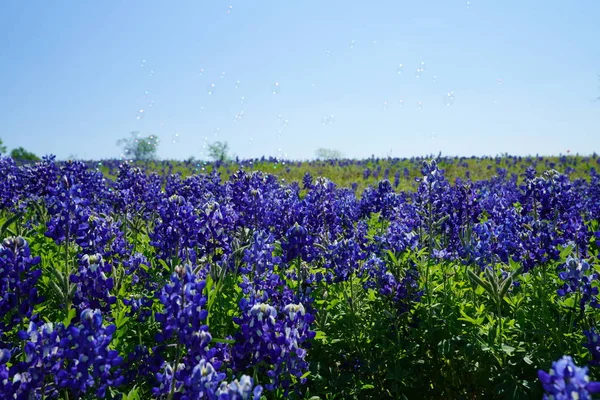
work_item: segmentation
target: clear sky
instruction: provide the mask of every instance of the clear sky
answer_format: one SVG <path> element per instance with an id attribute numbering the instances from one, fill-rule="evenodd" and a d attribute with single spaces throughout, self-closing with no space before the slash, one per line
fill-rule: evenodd
<path id="1" fill-rule="evenodd" d="M 171 0 L 2 0 L 0 7 L 0 137 L 9 148 L 21 146 L 36 153 L 90 159 L 117 157 L 122 153 L 115 142 L 133 131 L 161 137 L 158 154 L 162 158 L 202 157 L 204 143 L 227 140 L 233 153 L 241 157 L 275 156 L 296 159 L 313 158 L 318 147 L 337 149 L 348 157 L 429 155 L 440 151 L 445 155 L 547 154 L 600 152 L 600 72 L 600 1 L 596 0 L 419 0 L 359 1 L 337 0 Z"/>

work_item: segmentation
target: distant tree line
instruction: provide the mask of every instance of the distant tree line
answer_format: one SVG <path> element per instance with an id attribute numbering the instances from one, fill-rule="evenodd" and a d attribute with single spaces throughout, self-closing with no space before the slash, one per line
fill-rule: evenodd
<path id="1" fill-rule="evenodd" d="M 41 159 L 33 153 L 26 150 L 22 147 L 14 148 L 10 153 L 10 157 L 16 160 L 21 161 L 38 161 Z M 7 154 L 7 149 L 0 138 L 0 154 L 5 155 Z"/>
<path id="2" fill-rule="evenodd" d="M 332 149 L 323 148 L 319 148 L 316 152 L 316 158 L 320 160 L 329 160 L 342 159 L 343 155 L 340 151 Z"/>

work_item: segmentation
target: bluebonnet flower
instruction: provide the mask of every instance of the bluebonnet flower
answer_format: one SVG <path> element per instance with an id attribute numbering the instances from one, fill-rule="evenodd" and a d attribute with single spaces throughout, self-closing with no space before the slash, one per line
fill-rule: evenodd
<path id="1" fill-rule="evenodd" d="M 20 171 L 23 185 L 23 194 L 27 195 L 31 201 L 36 201 L 50 195 L 54 195 L 59 174 L 59 169 L 55 162 L 55 156 L 44 156 L 41 161 L 35 164 L 22 167 Z"/>
<path id="2" fill-rule="evenodd" d="M 419 237 L 416 231 L 413 221 L 408 220 L 393 220 L 390 224 L 385 234 L 380 236 L 376 236 L 377 241 L 383 250 L 390 250 L 397 254 L 400 254 L 407 250 L 412 250 L 418 247 L 419 243 Z"/>
<path id="3" fill-rule="evenodd" d="M 561 174 L 553 170 L 547 171 L 539 177 L 535 177 L 535 171 L 529 170 L 525 172 L 526 180 L 522 188 L 523 192 L 520 199 L 521 212 L 530 231 L 523 242 L 532 264 L 541 264 L 547 261 L 559 259 L 561 247 L 573 242 L 577 245 L 579 253 L 584 257 L 587 253 L 587 244 L 591 235 L 582 220 L 583 202 L 566 175 Z"/>
<path id="4" fill-rule="evenodd" d="M 423 293 L 419 288 L 419 276 L 418 271 L 415 265 L 400 268 L 397 270 L 390 270 L 381 259 L 373 255 L 364 263 L 358 275 L 367 277 L 363 285 L 367 289 L 377 289 L 379 293 L 389 298 L 393 301 L 396 308 L 399 314 L 403 313 L 409 310 L 414 304 L 420 300 Z"/>
<path id="5" fill-rule="evenodd" d="M 600 335 L 596 329 L 597 328 L 592 328 L 583 332 L 587 339 L 587 342 L 583 344 L 589 351 L 593 359 L 588 363 L 593 366 L 600 366 Z"/>
<path id="6" fill-rule="evenodd" d="M 307 379 L 302 377 L 307 370 L 309 366 L 305 359 L 307 354 L 306 349 L 310 347 L 310 342 L 317 334 L 309 329 L 314 320 L 313 316 L 310 312 L 306 312 L 305 308 L 302 303 L 292 303 L 284 305 L 283 310 L 282 333 L 277 338 L 280 349 L 279 360 L 274 369 L 267 374 L 274 380 L 273 384 L 266 386 L 269 388 L 275 388 L 279 380 L 284 389 L 287 389 L 291 383 L 290 379 L 286 379 L 286 375 L 293 376 L 302 384 L 306 383 Z"/>
<path id="7" fill-rule="evenodd" d="M 280 258 L 273 255 L 275 247 L 275 240 L 273 235 L 265 232 L 266 231 L 255 231 L 252 237 L 252 241 L 249 248 L 244 250 L 243 265 L 239 271 L 245 274 L 252 273 L 253 277 L 262 275 L 266 272 L 272 272 L 274 265 L 280 263 Z"/>
<path id="8" fill-rule="evenodd" d="M 199 231 L 200 237 L 200 242 L 203 246 L 204 252 L 212 256 L 212 261 L 218 261 L 220 252 L 227 254 L 230 252 L 231 233 L 235 230 L 236 213 L 232 206 L 226 202 L 207 201 L 199 210 L 199 215 L 200 227 Z"/>
<path id="9" fill-rule="evenodd" d="M 288 230 L 286 234 L 286 241 L 281 245 L 283 250 L 285 260 L 289 262 L 300 257 L 305 261 L 312 261 L 312 255 L 310 248 L 314 239 L 309 235 L 306 228 L 297 223 Z"/>
<path id="10" fill-rule="evenodd" d="M 68 161 L 60 167 L 60 172 L 63 181 L 69 181 L 69 187 L 79 187 L 83 189 L 78 194 L 79 197 L 85 197 L 89 205 L 98 213 L 105 213 L 109 211 L 108 202 L 110 195 L 106 184 L 106 180 L 101 172 L 88 169 L 84 162 L 78 161 Z"/>
<path id="11" fill-rule="evenodd" d="M 21 174 L 19 173 L 19 169 L 12 158 L 8 157 L 0 156 L 0 175 L 3 179 L 0 179 L 0 210 L 9 209 L 16 205 L 23 193 L 24 184 L 21 180 Z"/>
<path id="12" fill-rule="evenodd" d="M 76 397 L 92 392 L 99 398 L 105 397 L 107 387 L 118 387 L 123 381 L 118 367 L 121 362 L 118 352 L 109 348 L 115 328 L 114 324 L 105 328 L 102 324 L 102 314 L 97 310 L 85 309 L 80 316 L 81 323 L 67 327 L 60 323 L 55 325 L 51 323 L 39 324 L 30 321 L 28 331 L 18 333 L 25 342 L 23 349 L 24 361 L 14 363 L 9 372 L 12 385 L 1 387 L 16 398 L 57 398 L 59 391 L 67 390 Z"/>
<path id="13" fill-rule="evenodd" d="M 583 181 L 584 185 L 580 190 L 580 198 L 585 199 L 585 205 L 584 207 L 586 215 L 588 219 L 593 219 L 600 214 L 600 174 L 594 171 L 591 171 L 590 176 L 590 181 L 588 185 L 587 182 Z"/>
<path id="14" fill-rule="evenodd" d="M 189 176 L 183 179 L 178 175 L 170 175 L 167 180 L 165 190 L 166 197 L 170 197 L 174 195 L 178 195 L 183 197 L 188 201 L 195 206 L 199 206 L 209 201 L 220 201 L 224 199 L 226 188 L 222 183 L 219 174 L 214 171 L 209 175 L 195 175 Z"/>
<path id="15" fill-rule="evenodd" d="M 92 212 L 90 206 L 90 202 L 87 197 L 86 188 L 79 184 L 73 185 L 67 176 L 62 181 L 63 185 L 59 187 L 50 195 L 46 195 L 46 204 L 51 218 L 47 225 L 46 236 L 52 239 L 58 244 L 64 243 L 66 241 L 72 242 L 76 239 L 85 237 L 89 226 L 88 222 Z"/>
<path id="16" fill-rule="evenodd" d="M 129 250 L 123 233 L 120 228 L 119 223 L 114 221 L 110 216 L 102 216 L 94 211 L 90 211 L 86 222 L 83 218 L 80 221 L 86 229 L 78 234 L 74 242 L 81 247 L 80 253 L 91 255 L 98 253 L 106 259 L 111 260 L 119 259 L 125 256 Z"/>
<path id="17" fill-rule="evenodd" d="M 449 220 L 451 203 L 451 188 L 444 175 L 443 171 L 438 169 L 437 164 L 434 160 L 423 163 L 422 172 L 422 178 L 417 178 L 419 185 L 417 191 L 414 195 L 414 203 L 421 220 L 422 228 L 429 236 L 428 249 L 432 255 L 438 246 L 434 239 L 444 239 L 444 235 L 448 235 L 456 232 L 452 231 L 451 221 Z"/>
<path id="18" fill-rule="evenodd" d="M 307 171 L 304 175 L 302 180 L 304 189 L 309 189 L 312 187 L 313 179 L 310 173 L 308 172 Z"/>
<path id="19" fill-rule="evenodd" d="M 363 179 L 366 180 L 368 179 L 371 174 L 371 170 L 368 168 L 366 168 L 363 172 Z"/>
<path id="20" fill-rule="evenodd" d="M 233 320 L 240 326 L 240 332 L 236 336 L 236 343 L 233 349 L 234 365 L 239 369 L 255 366 L 261 369 L 267 367 L 266 373 L 272 382 L 264 386 L 269 390 L 273 390 L 280 385 L 286 390 L 292 385 L 292 377 L 301 384 L 306 383 L 306 378 L 301 378 L 308 368 L 308 364 L 305 360 L 306 350 L 310 344 L 310 340 L 315 337 L 315 332 L 310 330 L 310 325 L 314 320 L 312 314 L 307 312 L 302 304 L 287 303 L 279 312 L 274 306 L 259 302 L 252 304 L 244 300 L 240 304 L 242 310 L 242 316 Z"/>
<path id="21" fill-rule="evenodd" d="M 243 301 L 239 304 L 244 309 L 241 317 L 233 320 L 240 325 L 240 330 L 234 351 L 234 356 L 240 366 L 244 367 L 248 365 L 257 364 L 264 359 L 268 359 L 269 355 L 269 341 L 273 335 L 272 332 L 275 328 L 277 311 L 273 306 L 263 303 L 257 303 L 252 305 Z"/>
<path id="22" fill-rule="evenodd" d="M 253 379 L 248 376 L 244 375 L 239 380 L 235 380 L 229 383 L 222 382 L 216 393 L 219 400 L 259 400 L 262 393 L 262 386 L 254 386 Z"/>
<path id="23" fill-rule="evenodd" d="M 546 393 L 543 398 L 547 400 L 587 400 L 592 398 L 591 394 L 600 392 L 600 382 L 590 382 L 588 375 L 588 367 L 579 367 L 575 364 L 570 356 L 564 356 L 560 359 L 552 363 L 552 367 L 549 373 L 542 370 L 538 370 L 538 376 Z"/>
<path id="24" fill-rule="evenodd" d="M 225 188 L 226 192 L 226 202 L 232 206 L 235 213 L 235 228 L 249 228 L 255 230 L 271 231 L 278 236 L 283 233 L 290 226 L 287 221 L 299 202 L 298 197 L 299 188 L 295 186 L 282 187 L 274 176 L 268 175 L 255 171 L 249 174 L 243 171 L 239 171 L 231 177 Z"/>
<path id="25" fill-rule="evenodd" d="M 205 359 L 201 359 L 197 365 L 193 367 L 191 374 L 186 383 L 186 389 L 185 393 L 186 397 L 191 399 L 200 398 L 215 398 L 217 389 L 221 381 L 226 377 L 226 373 L 220 373 L 216 371 L 212 364 Z"/>
<path id="26" fill-rule="evenodd" d="M 360 244 L 351 239 L 344 239 L 330 244 L 325 259 L 325 267 L 334 272 L 335 282 L 340 282 L 348 280 L 359 266 L 359 262 L 365 259 L 367 255 L 361 251 Z"/>
<path id="27" fill-rule="evenodd" d="M 560 269 L 559 278 L 566 282 L 557 291 L 558 295 L 562 297 L 570 293 L 578 293 L 581 295 L 580 304 L 582 310 L 588 302 L 593 308 L 600 308 L 600 304 L 597 298 L 599 292 L 598 287 L 593 285 L 593 281 L 598 280 L 598 274 L 590 268 L 589 263 L 584 260 L 569 257 L 564 265 Z"/>
<path id="28" fill-rule="evenodd" d="M 56 377 L 59 387 L 71 390 L 75 396 L 85 393 L 94 388 L 96 396 L 103 398 L 108 387 L 117 387 L 122 384 L 124 380 L 119 369 L 122 359 L 116 350 L 110 350 L 110 343 L 117 326 L 113 325 L 103 326 L 103 316 L 99 310 L 85 309 L 80 313 L 80 324 L 67 327 L 63 338 L 60 343 L 64 350 L 64 363 L 61 369 L 57 372 Z"/>
<path id="29" fill-rule="evenodd" d="M 33 307 L 41 301 L 36 286 L 42 271 L 37 266 L 40 262 L 40 257 L 32 257 L 30 251 L 28 242 L 21 236 L 5 238 L 0 247 L 0 339 L 2 333 L 8 331 L 32 317 Z"/>
<path id="30" fill-rule="evenodd" d="M 17 363 L 11 372 L 14 384 L 12 388 L 14 395 L 18 398 L 28 398 L 38 394 L 40 398 L 51 398 L 58 397 L 58 389 L 55 378 L 57 373 L 63 368 L 64 354 L 64 343 L 60 343 L 64 333 L 64 327 L 61 323 L 56 326 L 52 323 L 38 324 L 31 322 L 26 333 L 21 334 L 26 337 L 24 346 L 25 362 Z"/>
<path id="31" fill-rule="evenodd" d="M 152 315 L 153 295 L 158 288 L 159 284 L 158 280 L 150 275 L 147 269 L 150 264 L 144 255 L 140 253 L 135 253 L 130 258 L 123 260 L 123 265 L 126 275 L 131 277 L 132 292 L 130 296 L 123 299 L 124 304 L 130 306 L 131 310 L 128 316 L 134 316 L 138 321 L 143 322 Z"/>
<path id="32" fill-rule="evenodd" d="M 125 269 L 125 273 L 129 276 L 131 276 L 132 284 L 135 285 L 142 281 L 146 288 L 152 290 L 157 288 L 157 283 L 151 281 L 150 276 L 147 270 L 142 267 L 142 265 L 149 266 L 150 264 L 146 257 L 141 253 L 137 252 L 132 255 L 127 259 L 123 260 L 123 265 Z"/>
<path id="33" fill-rule="evenodd" d="M 83 255 L 80 259 L 78 272 L 70 276 L 70 281 L 76 284 L 76 290 L 74 296 L 74 304 L 82 310 L 88 308 L 99 309 L 105 312 L 109 312 L 112 304 L 116 303 L 116 297 L 110 293 L 114 287 L 114 279 L 112 275 L 113 268 L 111 264 L 106 263 L 99 253 L 94 255 Z"/>
<path id="34" fill-rule="evenodd" d="M 177 195 L 173 195 L 168 198 L 163 199 L 158 207 L 159 220 L 157 221 L 153 232 L 149 235 L 151 240 L 150 244 L 156 248 L 157 256 L 166 261 L 170 261 L 174 258 L 186 259 L 188 254 L 187 250 L 192 249 L 198 246 L 198 232 L 200 229 L 200 222 L 193 206 L 181 196 Z"/>
<path id="35" fill-rule="evenodd" d="M 136 216 L 149 217 L 155 211 L 163 196 L 160 179 L 155 173 L 148 176 L 139 168 L 124 163 L 119 166 L 118 174 L 113 189 L 113 208 L 116 213 L 124 213 L 127 217 L 132 218 Z"/>
<path id="36" fill-rule="evenodd" d="M 401 201 L 401 197 L 395 193 L 390 182 L 387 180 L 383 180 L 378 183 L 377 189 L 370 187 L 365 190 L 360 201 L 361 216 L 367 217 L 372 213 L 381 213 L 382 218 L 389 220 L 392 216 L 394 212 L 394 208 L 398 206 Z"/>
<path id="37" fill-rule="evenodd" d="M 10 372 L 7 364 L 10 360 L 12 355 L 8 349 L 4 349 L 0 348 L 0 396 L 3 398 L 10 398 L 13 393 L 13 384 L 10 376 Z"/>
<path id="38" fill-rule="evenodd" d="M 200 379 L 208 379 L 212 382 L 206 390 L 214 391 L 224 376 L 219 373 L 209 374 L 212 369 L 219 370 L 222 361 L 217 358 L 219 352 L 217 347 L 209 348 L 212 337 L 204 323 L 208 315 L 205 307 L 207 300 L 203 293 L 206 282 L 199 279 L 190 265 L 176 267 L 175 272 L 171 278 L 171 283 L 166 285 L 161 292 L 157 294 L 164 308 L 164 312 L 155 314 L 155 318 L 160 324 L 161 328 L 155 339 L 163 348 L 158 350 L 165 352 L 167 343 L 174 342 L 179 355 L 185 348 L 185 353 L 181 356 L 173 356 L 178 364 L 164 361 L 161 372 L 156 374 L 156 378 L 159 385 L 153 389 L 153 395 L 168 394 L 173 388 L 193 396 L 198 394 L 199 387 L 195 384 Z M 196 368 L 201 362 L 203 366 Z M 209 381 L 202 381 L 207 385 Z"/>

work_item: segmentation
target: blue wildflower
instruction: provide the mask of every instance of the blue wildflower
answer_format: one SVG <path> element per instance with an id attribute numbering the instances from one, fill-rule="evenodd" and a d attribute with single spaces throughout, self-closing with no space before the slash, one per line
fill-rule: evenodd
<path id="1" fill-rule="evenodd" d="M 570 356 L 564 356 L 560 359 L 552 363 L 552 367 L 549 373 L 542 370 L 538 370 L 538 376 L 546 393 L 543 398 L 545 400 L 583 400 L 591 399 L 591 394 L 600 392 L 600 382 L 590 382 L 588 375 L 588 367 L 577 367 Z"/>

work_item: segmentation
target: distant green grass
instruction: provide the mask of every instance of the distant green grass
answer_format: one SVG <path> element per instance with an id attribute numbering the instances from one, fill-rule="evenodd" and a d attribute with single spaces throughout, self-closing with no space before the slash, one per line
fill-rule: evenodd
<path id="1" fill-rule="evenodd" d="M 179 174 L 186 176 L 197 173 L 211 173 L 215 168 L 224 180 L 229 179 L 230 175 L 241 169 L 248 171 L 260 171 L 275 175 L 289 183 L 294 182 L 302 183 L 303 176 L 308 172 L 315 178 L 321 176 L 328 178 L 340 187 L 351 187 L 354 182 L 359 193 L 368 186 L 373 185 L 385 178 L 385 171 L 389 170 L 387 177 L 393 184 L 396 171 L 401 172 L 397 190 L 411 191 L 416 188 L 415 178 L 421 176 L 421 163 L 426 158 L 402 159 L 373 159 L 329 161 L 279 162 L 265 160 L 257 160 L 220 164 L 198 161 L 189 162 L 177 161 L 155 161 L 133 163 L 149 172 L 155 172 L 160 175 Z M 534 167 L 538 174 L 551 168 L 563 173 L 569 173 L 571 179 L 588 178 L 592 168 L 600 168 L 596 155 L 588 157 L 579 156 L 525 157 L 450 158 L 442 157 L 437 159 L 439 167 L 445 170 L 445 175 L 450 182 L 455 182 L 459 178 L 463 180 L 486 180 L 498 174 L 498 168 L 506 169 L 509 176 L 516 173 L 520 180 L 528 167 Z M 116 177 L 118 161 L 101 162 L 88 162 L 111 178 Z M 363 172 L 370 169 L 370 174 L 366 179 Z M 408 169 L 408 178 L 403 172 Z"/>

